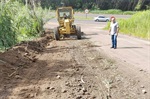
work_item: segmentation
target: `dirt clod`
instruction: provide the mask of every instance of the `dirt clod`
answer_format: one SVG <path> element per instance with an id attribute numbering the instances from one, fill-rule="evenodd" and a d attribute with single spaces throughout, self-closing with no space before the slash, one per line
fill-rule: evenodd
<path id="1" fill-rule="evenodd" d="M 14 77 L 17 79 L 21 79 L 21 76 L 17 75 Z"/>
<path id="2" fill-rule="evenodd" d="M 50 87 L 45 88 L 48 89 L 50 89 Z"/>
<path id="3" fill-rule="evenodd" d="M 88 91 L 84 88 L 82 88 L 83 93 L 84 92 L 86 92 Z"/>
<path id="4" fill-rule="evenodd" d="M 82 99 L 82 96 L 77 96 L 76 99 Z"/>
<path id="5" fill-rule="evenodd" d="M 55 88 L 54 87 L 50 87 L 50 90 L 54 90 Z"/>
<path id="6" fill-rule="evenodd" d="M 142 91 L 143 94 L 146 94 L 147 92 L 144 88 Z"/>
<path id="7" fill-rule="evenodd" d="M 62 93 L 66 93 L 68 91 L 64 89 L 63 91 L 62 89 Z"/>
<path id="8" fill-rule="evenodd" d="M 56 78 L 59 79 L 61 78 L 58 74 Z"/>
<path id="9" fill-rule="evenodd" d="M 144 88 L 144 85 L 141 85 L 141 88 Z"/>
<path id="10" fill-rule="evenodd" d="M 65 86 L 69 86 L 70 84 L 71 83 L 67 82 L 66 81 Z"/>

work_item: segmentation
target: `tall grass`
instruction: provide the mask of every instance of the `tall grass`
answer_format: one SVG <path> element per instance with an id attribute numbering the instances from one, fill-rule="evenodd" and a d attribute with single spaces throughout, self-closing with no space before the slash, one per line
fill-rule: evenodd
<path id="1" fill-rule="evenodd" d="M 0 35 L 0 47 L 4 46 L 6 49 L 6 47 L 10 47 L 17 43 L 22 41 L 24 40 L 28 40 L 34 37 L 36 37 L 41 34 L 43 30 L 43 26 L 44 22 L 43 20 L 48 20 L 44 17 L 49 18 L 47 17 L 48 15 L 50 19 L 50 15 L 46 14 L 48 13 L 48 10 L 44 10 L 40 7 L 36 7 L 33 9 L 18 2 L 17 1 L 13 2 L 9 1 L 9 2 L 0 1 Z"/>
<path id="2" fill-rule="evenodd" d="M 121 19 L 123 20 L 119 20 L 120 28 L 121 32 L 127 34 L 138 37 L 146 39 L 150 39 L 150 10 L 146 10 L 148 11 L 143 11 L 138 13 L 134 15 L 129 19 L 125 20 Z"/>
<path id="3" fill-rule="evenodd" d="M 139 12 L 135 14 L 130 18 L 128 19 L 121 19 L 117 20 L 119 24 L 120 30 L 121 33 L 137 37 L 145 39 L 150 40 L 150 10 L 145 11 Z M 104 29 L 108 29 L 110 25 L 110 23 L 108 23 L 107 27 Z"/>

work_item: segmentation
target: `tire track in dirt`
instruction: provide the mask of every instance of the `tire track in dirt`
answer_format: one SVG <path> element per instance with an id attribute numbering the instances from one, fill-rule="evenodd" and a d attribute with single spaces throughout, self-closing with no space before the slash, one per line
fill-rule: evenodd
<path id="1" fill-rule="evenodd" d="M 97 77 L 97 72 L 95 72 L 93 68 L 96 68 L 91 66 L 93 65 L 90 64 L 90 59 L 87 58 L 93 58 L 92 57 L 94 56 L 92 55 L 91 54 L 91 51 L 88 56 L 88 50 L 86 53 L 85 50 L 86 52 L 87 48 L 91 48 L 89 47 L 84 45 L 84 44 L 82 45 L 83 42 L 77 42 L 77 44 L 80 43 L 82 44 L 76 46 L 78 46 L 78 49 L 74 49 L 73 52 L 74 54 L 73 55 L 78 63 L 79 64 L 83 64 L 84 68 L 82 71 L 83 75 L 87 78 L 85 79 L 86 81 L 84 82 L 90 84 L 88 85 L 95 87 L 93 86 L 97 83 L 98 87 L 97 92 L 93 90 L 94 91 L 93 94 L 96 94 L 97 98 L 103 98 L 105 97 L 106 99 L 107 93 L 106 86 L 105 88 L 101 81 L 103 80 L 101 79 L 99 79 L 98 75 Z M 92 80 L 93 84 L 92 85 L 90 80 L 91 80 L 92 78 L 93 82 Z M 95 81 L 99 81 L 97 82 L 96 82 L 93 80 L 98 79 Z M 90 57 L 89 57 L 90 54 L 92 56 Z M 103 75 L 101 73 L 100 73 L 100 75 Z M 101 77 L 103 76 L 101 76 L 99 76 Z M 90 93 L 92 93 L 91 91 Z"/>

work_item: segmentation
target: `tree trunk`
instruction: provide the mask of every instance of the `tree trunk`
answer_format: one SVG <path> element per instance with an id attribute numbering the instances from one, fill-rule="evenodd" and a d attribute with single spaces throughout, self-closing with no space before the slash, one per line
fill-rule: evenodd
<path id="1" fill-rule="evenodd" d="M 28 6 L 28 0 L 25 0 L 26 6 L 27 8 Z"/>

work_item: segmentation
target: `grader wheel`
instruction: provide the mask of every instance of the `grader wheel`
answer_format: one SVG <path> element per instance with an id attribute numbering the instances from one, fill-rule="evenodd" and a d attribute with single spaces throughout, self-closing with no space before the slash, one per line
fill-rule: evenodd
<path id="1" fill-rule="evenodd" d="M 54 28 L 54 36 L 55 40 L 60 40 L 60 35 L 58 29 L 58 27 Z"/>
<path id="2" fill-rule="evenodd" d="M 76 26 L 76 28 L 77 34 L 76 32 L 77 36 L 77 39 L 81 39 L 81 27 L 80 26 Z"/>

